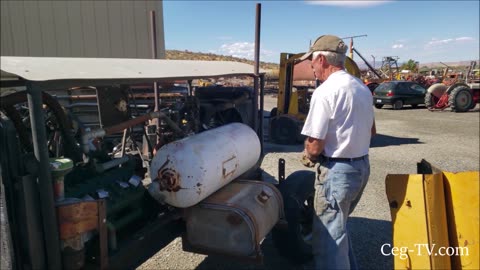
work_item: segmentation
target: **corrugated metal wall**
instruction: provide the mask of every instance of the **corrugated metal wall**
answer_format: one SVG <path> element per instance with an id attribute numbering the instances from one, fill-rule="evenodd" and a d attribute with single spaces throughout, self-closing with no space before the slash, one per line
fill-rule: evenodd
<path id="1" fill-rule="evenodd" d="M 1 0 L 1 43 L 0 52 L 2 56 L 99 57 L 140 58 L 152 58 L 150 34 L 150 10 L 156 11 L 157 52 L 157 58 L 165 58 L 165 50 L 162 1 L 106 1 L 102 0 L 94 1 L 19 1 Z"/>

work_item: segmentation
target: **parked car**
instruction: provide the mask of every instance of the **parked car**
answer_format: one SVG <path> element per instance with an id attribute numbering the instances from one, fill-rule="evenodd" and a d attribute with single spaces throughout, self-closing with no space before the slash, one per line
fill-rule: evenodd
<path id="1" fill-rule="evenodd" d="M 380 84 L 373 92 L 373 103 L 376 108 L 380 109 L 385 105 L 389 105 L 393 106 L 393 109 L 401 109 L 405 105 L 410 105 L 414 108 L 420 104 L 424 104 L 426 89 L 419 84 L 415 82 L 409 81 L 388 81 Z"/>

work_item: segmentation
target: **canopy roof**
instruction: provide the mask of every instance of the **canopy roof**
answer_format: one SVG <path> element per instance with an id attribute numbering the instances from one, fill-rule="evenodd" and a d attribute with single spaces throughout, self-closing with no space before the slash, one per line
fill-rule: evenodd
<path id="1" fill-rule="evenodd" d="M 248 64 L 236 62 L 222 61 L 167 60 L 159 59 L 134 59 L 112 58 L 71 58 L 49 57 L 18 57 L 2 56 L 0 59 L 0 68 L 2 71 L 2 77 L 19 77 L 31 81 L 76 80 L 126 80 L 131 81 L 153 79 L 163 80 L 168 79 L 174 80 L 193 79 L 212 77 L 241 76 L 254 76 L 254 67 Z"/>

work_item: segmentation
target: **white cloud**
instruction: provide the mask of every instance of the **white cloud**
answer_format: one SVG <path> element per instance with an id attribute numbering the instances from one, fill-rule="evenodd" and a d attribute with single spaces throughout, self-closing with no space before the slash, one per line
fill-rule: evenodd
<path id="1" fill-rule="evenodd" d="M 234 57 L 245 58 L 249 59 L 253 58 L 254 54 L 254 45 L 253 43 L 243 42 L 238 42 L 229 44 L 224 44 L 219 48 L 219 53 L 233 56 Z"/>
<path id="2" fill-rule="evenodd" d="M 425 47 L 435 47 L 444 45 L 452 43 L 456 43 L 473 41 L 474 39 L 470 37 L 458 37 L 456 38 L 440 39 L 432 38 L 432 40 L 426 43 Z"/>
<path id="3" fill-rule="evenodd" d="M 254 52 L 255 44 L 247 42 L 237 42 L 231 43 L 221 45 L 220 49 L 215 50 L 211 50 L 210 52 L 223 55 L 227 55 L 239 58 L 245 58 L 250 60 L 254 60 Z M 264 58 L 271 58 L 274 54 L 274 52 L 268 50 L 260 49 L 260 60 L 265 62 Z"/>
<path id="4" fill-rule="evenodd" d="M 459 37 L 454 39 L 457 41 L 471 41 L 475 40 L 471 37 Z"/>
<path id="5" fill-rule="evenodd" d="M 399 49 L 404 48 L 404 44 L 395 44 L 391 47 L 394 49 Z"/>
<path id="6" fill-rule="evenodd" d="M 434 46 L 438 45 L 451 43 L 451 42 L 455 40 L 453 39 L 445 39 L 441 40 L 432 40 L 427 43 L 427 46 Z"/>
<path id="7" fill-rule="evenodd" d="M 332 6 L 351 7 L 368 7 L 380 5 L 390 2 L 392 2 L 391 0 L 387 0 L 369 1 L 354 1 L 340 0 L 334 1 L 322 0 L 318 0 L 316 1 L 306 1 L 307 4 L 318 5 Z"/>

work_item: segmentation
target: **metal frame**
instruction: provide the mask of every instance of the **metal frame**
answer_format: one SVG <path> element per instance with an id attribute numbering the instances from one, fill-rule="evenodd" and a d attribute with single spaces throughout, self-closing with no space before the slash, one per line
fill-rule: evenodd
<path id="1" fill-rule="evenodd" d="M 46 264 L 48 269 L 58 269 L 62 268 L 59 235 L 53 192 L 48 150 L 46 143 L 46 131 L 42 105 L 42 91 L 49 90 L 69 88 L 79 86 L 92 86 L 118 84 L 132 84 L 151 83 L 155 81 L 170 80 L 190 80 L 200 78 L 212 78 L 239 75 L 252 77 L 254 81 L 253 118 L 254 128 L 260 139 L 262 150 L 261 160 L 263 156 L 263 117 L 264 73 L 260 73 L 259 69 L 251 67 L 252 73 L 235 73 L 215 74 L 211 76 L 186 76 L 182 75 L 175 77 L 168 77 L 146 78 L 142 77 L 136 78 L 84 78 L 58 79 L 52 78 L 45 80 L 37 80 L 26 78 L 14 73 L 10 69 L 4 70 L 4 60 L 16 60 L 6 57 L 2 57 L 2 71 L 9 73 L 10 77 L 14 75 L 21 79 L 7 80 L 1 80 L 1 87 L 22 86 L 26 86 L 28 103 L 32 130 L 34 154 L 39 163 L 38 170 L 38 181 L 40 200 L 40 207 L 42 215 L 43 230 L 45 242 L 44 246 L 47 260 Z M 118 259 L 125 263 L 129 258 L 119 258 L 125 256 L 113 256 L 110 265 L 119 265 L 114 260 Z M 166 64 L 165 60 L 148 60 L 151 61 L 161 61 Z M 191 61 L 201 64 L 202 61 Z M 34 73 L 33 69 L 28 73 Z M 134 258 L 130 258 L 132 260 L 139 260 Z M 158 233 L 158 228 L 154 233 Z"/>

